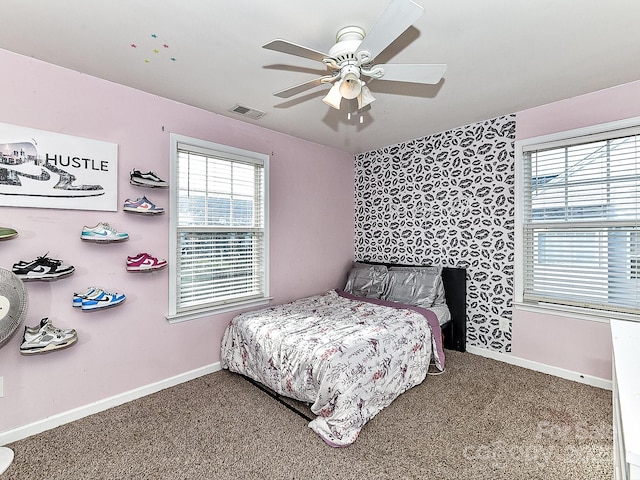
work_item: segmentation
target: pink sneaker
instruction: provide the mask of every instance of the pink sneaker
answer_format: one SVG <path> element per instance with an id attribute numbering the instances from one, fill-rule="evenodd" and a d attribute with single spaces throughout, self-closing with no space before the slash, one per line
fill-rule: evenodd
<path id="1" fill-rule="evenodd" d="M 167 266 L 167 261 L 163 259 L 158 259 L 146 253 L 140 253 L 136 255 L 127 257 L 127 271 L 134 272 L 142 272 L 159 270 Z"/>

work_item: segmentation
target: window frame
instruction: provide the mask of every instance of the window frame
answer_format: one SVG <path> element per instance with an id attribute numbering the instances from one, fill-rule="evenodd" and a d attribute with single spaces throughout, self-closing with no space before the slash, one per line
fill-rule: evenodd
<path id="1" fill-rule="evenodd" d="M 635 321 L 640 321 L 640 317 L 636 314 L 603 310 L 567 305 L 538 302 L 525 302 L 524 297 L 525 254 L 524 235 L 525 192 L 524 183 L 524 152 L 535 149 L 545 149 L 576 144 L 586 141 L 595 141 L 612 138 L 627 134 L 640 134 L 640 116 L 626 119 L 610 122 L 518 140 L 515 143 L 515 198 L 516 216 L 514 224 L 515 228 L 514 302 L 514 308 L 535 313 L 568 317 L 592 321 L 608 323 L 611 318 Z"/>
<path id="2" fill-rule="evenodd" d="M 271 298 L 269 294 L 269 183 L 269 155 L 229 146 L 178 134 L 170 133 L 170 197 L 169 244 L 169 256 L 172 260 L 169 264 L 169 305 L 167 319 L 170 323 L 181 322 L 232 311 L 266 305 Z M 218 156 L 250 163 L 261 163 L 263 167 L 263 203 L 262 207 L 264 216 L 263 243 L 263 294 L 260 298 L 245 299 L 217 305 L 206 305 L 199 307 L 180 309 L 177 304 L 177 297 L 179 278 L 178 217 L 178 149 L 179 145 L 186 145 L 193 147 L 195 151 L 209 152 Z M 202 230 L 200 226 L 194 226 L 194 230 Z"/>

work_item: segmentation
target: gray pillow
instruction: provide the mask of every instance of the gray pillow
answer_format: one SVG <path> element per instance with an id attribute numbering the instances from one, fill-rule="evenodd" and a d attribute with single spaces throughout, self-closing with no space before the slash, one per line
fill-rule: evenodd
<path id="1" fill-rule="evenodd" d="M 345 286 L 344 291 L 357 296 L 373 298 L 381 298 L 385 289 L 388 270 L 386 266 L 382 265 L 372 265 L 354 262 L 353 267 L 350 272 Z"/>
<path id="2" fill-rule="evenodd" d="M 382 299 L 427 308 L 433 305 L 440 305 L 445 303 L 444 287 L 441 275 L 443 267 L 433 266 L 425 267 L 390 267 L 388 275 L 388 280 Z"/>

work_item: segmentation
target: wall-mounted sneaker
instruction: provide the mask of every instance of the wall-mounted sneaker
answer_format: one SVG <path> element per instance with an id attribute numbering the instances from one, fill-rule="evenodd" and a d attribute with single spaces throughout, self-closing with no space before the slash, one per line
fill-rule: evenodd
<path id="1" fill-rule="evenodd" d="M 78 340 L 76 329 L 68 329 L 64 330 L 56 327 L 52 324 L 48 318 L 43 318 L 38 326 L 33 327 L 25 326 L 22 343 L 20 346 L 20 353 L 25 355 L 40 354 L 69 347 Z"/>
<path id="2" fill-rule="evenodd" d="M 105 222 L 101 222 L 93 227 L 84 226 L 81 235 L 81 239 L 85 241 L 102 242 L 116 242 L 128 240 L 129 235 L 123 232 L 119 232 L 107 223 Z"/>
<path id="3" fill-rule="evenodd" d="M 160 178 L 156 173 L 151 171 L 144 173 L 137 169 L 133 169 L 130 173 L 130 184 L 137 186 L 156 188 L 165 188 L 169 187 L 169 183 Z"/>
<path id="4" fill-rule="evenodd" d="M 140 253 L 136 255 L 127 257 L 127 271 L 132 272 L 146 272 L 159 270 L 167 266 L 167 261 L 163 259 L 159 259 L 146 253 Z"/>
<path id="5" fill-rule="evenodd" d="M 81 307 L 83 311 L 93 311 L 107 308 L 119 305 L 126 300 L 125 294 L 119 293 L 112 293 L 99 289 L 100 291 L 95 295 L 90 295 L 82 299 Z"/>
<path id="6" fill-rule="evenodd" d="M 17 236 L 18 232 L 14 229 L 6 227 L 0 227 L 0 240 L 9 239 L 14 237 Z"/>
<path id="7" fill-rule="evenodd" d="M 82 307 L 82 300 L 97 296 L 103 291 L 99 288 L 94 286 L 89 286 L 85 291 L 77 293 L 73 293 L 72 306 L 75 307 Z"/>
<path id="8" fill-rule="evenodd" d="M 61 260 L 50 258 L 47 253 L 43 256 L 38 257 L 34 260 L 30 261 L 19 261 L 13 265 L 12 272 L 18 276 L 22 281 L 40 280 L 49 281 L 65 277 L 72 274 L 76 269 L 72 266 L 65 266 Z"/>
<path id="9" fill-rule="evenodd" d="M 123 211 L 133 213 L 144 214 L 149 215 L 164 214 L 165 212 L 164 208 L 156 206 L 156 205 L 144 196 L 134 201 L 129 199 L 126 200 L 123 207 Z"/>

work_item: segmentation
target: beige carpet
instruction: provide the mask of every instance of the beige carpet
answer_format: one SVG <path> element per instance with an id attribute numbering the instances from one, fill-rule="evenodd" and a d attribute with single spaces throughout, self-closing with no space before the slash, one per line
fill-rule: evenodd
<path id="1" fill-rule="evenodd" d="M 443 480 L 508 479 L 611 479 L 613 473 L 611 392 L 552 377 L 474 355 L 447 351 L 447 373 L 428 377 L 422 384 L 407 392 L 365 426 L 355 444 L 339 450 L 327 446 L 306 426 L 306 422 L 245 380 L 226 371 L 218 372 L 9 445 L 15 452 L 15 461 L 1 479 L 349 479 L 433 479 Z"/>

